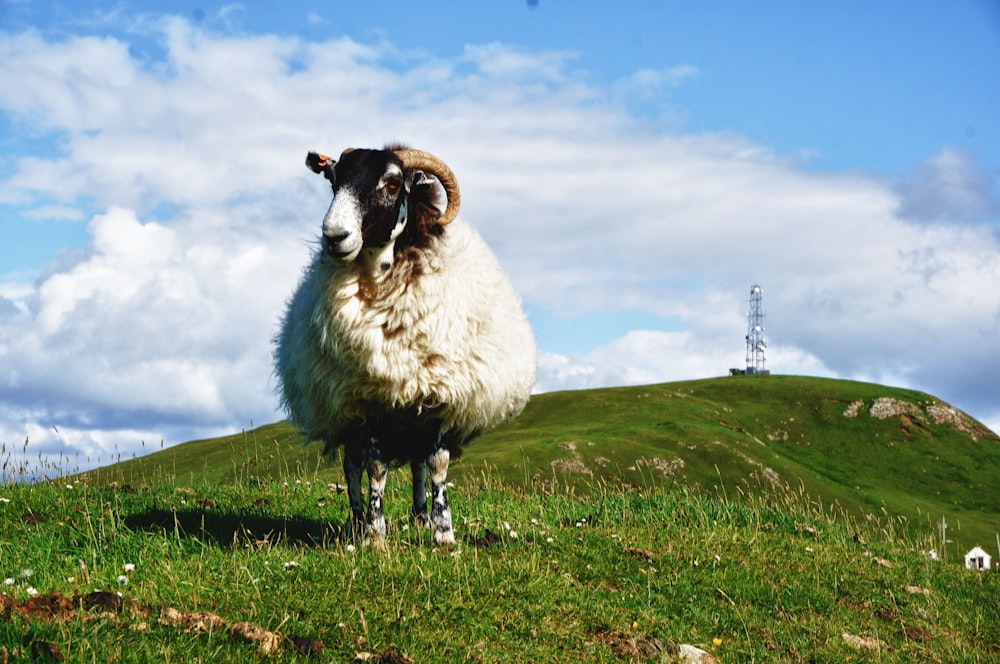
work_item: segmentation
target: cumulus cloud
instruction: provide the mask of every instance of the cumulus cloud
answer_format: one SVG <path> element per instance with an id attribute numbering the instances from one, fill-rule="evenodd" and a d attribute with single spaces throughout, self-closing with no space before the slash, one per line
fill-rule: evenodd
<path id="1" fill-rule="evenodd" d="M 997 388 L 986 380 L 999 361 L 1000 293 L 981 284 L 1000 283 L 996 237 L 977 225 L 910 224 L 903 218 L 947 211 L 867 176 L 805 172 L 766 147 L 732 135 L 655 132 L 606 100 L 616 93 L 590 84 L 567 54 L 513 49 L 500 44 L 470 46 L 454 60 L 410 56 L 402 66 L 389 46 L 371 47 L 345 38 L 315 43 L 296 38 L 214 34 L 175 18 L 158 23 L 163 58 L 138 58 L 123 37 L 51 39 L 32 31 L 0 35 L 0 78 L 19 82 L 0 90 L 0 110 L 38 135 L 59 137 L 60 153 L 43 159 L 26 147 L 14 152 L 0 188 L 0 202 L 36 210 L 32 224 L 66 224 L 57 218 L 84 202 L 100 211 L 88 217 L 89 247 L 57 258 L 32 282 L 0 277 L 0 404 L 4 411 L 3 441 L 31 439 L 47 449 L 107 459 L 116 444 L 126 455 L 143 441 L 171 443 L 279 418 L 271 385 L 270 339 L 328 203 L 329 188 L 301 165 L 306 150 L 332 151 L 400 139 L 442 155 L 458 173 L 463 189 L 463 213 L 491 242 L 531 309 L 564 321 L 563 335 L 572 336 L 576 317 L 638 310 L 676 322 L 670 330 L 638 329 L 580 355 L 562 351 L 555 333 L 540 359 L 539 390 L 719 376 L 742 361 L 746 288 L 755 280 L 764 285 L 772 370 L 892 381 L 922 388 L 988 419 L 996 414 Z M 681 80 L 694 72 L 669 70 L 649 80 L 659 85 Z"/>
<path id="2" fill-rule="evenodd" d="M 965 222 L 975 223 L 1000 220 L 1000 194 L 998 188 L 998 173 L 985 170 L 971 153 L 947 147 L 937 154 L 917 165 L 909 177 L 898 186 L 901 198 L 899 214 L 902 218 L 915 221 L 944 223 Z"/>

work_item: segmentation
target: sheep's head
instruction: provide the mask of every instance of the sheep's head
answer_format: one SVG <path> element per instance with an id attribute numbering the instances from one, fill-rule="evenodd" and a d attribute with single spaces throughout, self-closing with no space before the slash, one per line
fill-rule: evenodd
<path id="1" fill-rule="evenodd" d="M 391 267 L 395 250 L 405 246 L 421 245 L 442 232 L 442 228 L 457 216 L 460 200 L 458 186 L 452 171 L 441 160 L 426 152 L 402 148 L 388 148 L 384 150 L 346 149 L 337 161 L 314 152 L 307 153 L 306 165 L 316 173 L 324 175 L 331 183 L 334 198 L 323 222 L 322 246 L 326 254 L 335 261 L 348 263 L 363 255 L 380 273 Z"/>

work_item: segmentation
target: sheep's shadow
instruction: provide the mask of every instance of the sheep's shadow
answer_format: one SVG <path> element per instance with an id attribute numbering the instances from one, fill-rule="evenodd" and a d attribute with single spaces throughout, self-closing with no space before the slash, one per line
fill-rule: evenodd
<path id="1" fill-rule="evenodd" d="M 181 510 L 151 509 L 124 517 L 124 524 L 134 531 L 144 531 L 167 537 L 189 537 L 224 548 L 249 546 L 254 547 L 270 546 L 280 542 L 297 546 L 324 547 L 334 543 L 346 540 L 349 536 L 343 524 L 303 517 L 282 517 L 191 508 Z"/>

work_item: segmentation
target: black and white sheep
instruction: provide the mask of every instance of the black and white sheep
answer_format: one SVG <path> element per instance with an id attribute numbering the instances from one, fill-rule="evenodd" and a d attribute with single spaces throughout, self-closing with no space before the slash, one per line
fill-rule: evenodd
<path id="1" fill-rule="evenodd" d="M 382 506 L 387 470 L 409 462 L 413 483 L 413 517 L 432 525 L 436 544 L 455 543 L 446 494 L 447 465 L 472 438 L 523 411 L 537 373 L 535 338 L 509 281 L 483 239 L 457 216 L 460 198 L 457 182 L 449 167 L 431 154 L 394 145 L 382 150 L 348 149 L 336 160 L 309 152 L 306 166 L 330 180 L 334 198 L 323 220 L 321 243 L 289 303 L 276 341 L 275 362 L 284 409 L 309 440 L 323 440 L 329 456 L 342 447 L 353 529 L 364 523 L 365 538 L 382 539 L 386 531 Z M 367 515 L 361 497 L 361 475 L 366 469 L 369 480 Z M 426 479 L 430 465 L 432 511 L 427 513 Z"/>

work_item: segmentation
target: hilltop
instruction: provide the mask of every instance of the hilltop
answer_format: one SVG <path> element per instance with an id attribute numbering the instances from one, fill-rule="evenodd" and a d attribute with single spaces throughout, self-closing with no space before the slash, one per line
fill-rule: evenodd
<path id="1" fill-rule="evenodd" d="M 733 498 L 783 488 L 801 489 L 824 504 L 835 504 L 854 515 L 875 514 L 895 516 L 915 535 L 939 537 L 942 517 L 948 522 L 947 544 L 937 541 L 937 549 L 954 561 L 976 543 L 988 548 L 1000 528 L 1000 438 L 974 419 L 927 393 L 866 383 L 820 378 L 770 375 L 728 377 L 632 387 L 559 392 L 535 395 L 521 417 L 474 442 L 449 472 L 455 483 L 472 482 L 487 468 L 507 484 L 542 483 L 567 484 L 579 491 L 606 484 L 638 487 L 683 485 L 704 487 Z M 319 458 L 319 444 L 302 448 L 300 435 L 286 422 L 279 422 L 220 438 L 194 441 L 88 473 L 98 481 L 153 485 L 256 481 L 292 476 L 342 483 L 340 468 Z M 389 483 L 408 483 L 406 475 L 396 473 Z"/>

